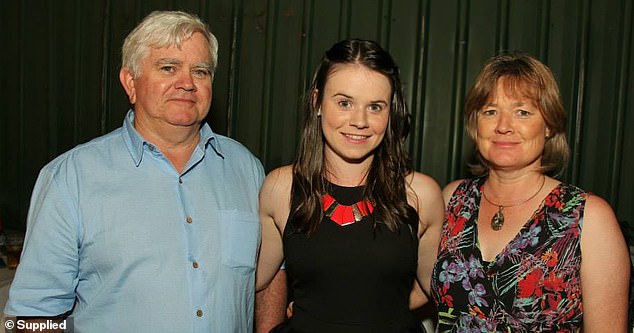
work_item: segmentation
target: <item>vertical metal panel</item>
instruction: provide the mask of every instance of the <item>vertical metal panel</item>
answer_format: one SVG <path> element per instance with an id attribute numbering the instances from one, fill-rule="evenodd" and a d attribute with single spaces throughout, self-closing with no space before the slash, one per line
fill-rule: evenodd
<path id="1" fill-rule="evenodd" d="M 218 62 L 212 87 L 212 105 L 207 117 L 207 121 L 215 132 L 222 134 L 228 134 L 229 122 L 230 115 L 234 114 L 235 103 L 237 92 L 237 79 L 236 75 L 239 64 L 239 54 L 243 20 L 243 8 L 242 1 L 216 1 L 207 3 L 205 10 L 201 12 L 201 18 L 207 22 L 218 41 Z"/>
<path id="2" fill-rule="evenodd" d="M 104 96 L 102 92 L 103 84 L 101 75 L 103 71 L 104 39 L 104 25 L 105 1 L 80 1 L 77 3 L 80 13 L 77 27 L 79 44 L 78 42 L 76 51 L 78 68 L 76 85 L 78 92 L 76 115 L 77 123 L 76 131 L 78 142 L 85 142 L 95 137 L 95 133 L 103 133 L 102 122 L 102 113 L 107 111 L 102 109 Z M 92 24 L 98 28 L 88 29 Z M 88 105 L 95 109 L 87 109 Z"/>
<path id="3" fill-rule="evenodd" d="M 508 30 L 507 34 L 508 38 L 508 43 L 506 47 L 509 50 L 520 50 L 536 56 L 540 54 L 539 50 L 541 31 L 541 12 L 542 0 L 514 0 L 509 2 L 508 13 L 508 17 L 506 18 Z"/>
<path id="4" fill-rule="evenodd" d="M 464 163 L 457 164 L 455 161 L 461 161 L 460 140 L 461 132 L 463 102 L 465 94 L 464 91 L 467 84 L 465 78 L 466 74 L 467 50 L 467 40 L 469 24 L 468 20 L 469 2 L 461 1 L 458 10 L 458 24 L 457 28 L 458 32 L 455 44 L 456 55 L 454 60 L 453 73 L 454 80 L 453 89 L 453 97 L 451 109 L 453 116 L 453 125 L 451 129 L 453 141 L 451 148 L 447 177 L 452 179 L 457 178 Z"/>
<path id="5" fill-rule="evenodd" d="M 108 45 L 108 49 L 103 51 L 104 57 L 109 60 L 106 68 L 107 72 L 107 77 L 103 83 L 105 94 L 105 101 L 102 102 L 107 106 L 102 110 L 94 110 L 85 112 L 102 112 L 102 124 L 103 122 L 102 135 L 119 126 L 123 123 L 123 118 L 129 107 L 128 100 L 124 90 L 119 81 L 119 74 L 121 63 L 121 47 L 124 39 L 128 32 L 138 23 L 141 15 L 138 2 L 115 0 L 109 0 L 104 6 L 107 10 L 109 14 L 103 23 L 108 25 L 110 29 L 103 32 L 104 45 Z M 69 18 L 78 18 L 81 14 L 79 11 L 74 15 L 69 16 Z M 82 27 L 77 27 L 74 29 L 79 29 Z"/>
<path id="6" fill-rule="evenodd" d="M 571 147 L 571 157 L 570 166 L 571 168 L 569 180 L 575 183 L 579 182 L 581 158 L 580 160 L 581 144 L 582 126 L 584 103 L 584 97 L 587 69 L 587 61 L 589 49 L 588 45 L 589 31 L 590 0 L 584 0 L 581 7 L 578 33 L 579 37 L 577 44 L 577 61 L 575 68 L 574 101 L 569 110 L 570 119 L 569 122 L 569 140 Z"/>
<path id="7" fill-rule="evenodd" d="M 427 40 L 426 39 L 428 61 L 423 86 L 425 97 L 425 102 L 423 110 L 423 118 L 418 120 L 424 124 L 421 132 L 411 134 L 420 138 L 420 146 L 411 148 L 421 151 L 421 156 L 419 161 L 421 170 L 444 184 L 449 177 L 448 168 L 449 158 L 446 154 L 451 151 L 453 115 L 451 111 L 454 104 L 453 95 L 455 84 L 454 72 L 457 40 L 459 39 L 459 19 L 460 1 L 430 1 L 429 8 Z"/>
<path id="8" fill-rule="evenodd" d="M 578 70 L 585 68 L 580 64 L 585 64 L 587 49 L 587 7 L 575 0 L 566 0 L 564 1 L 552 1 L 550 6 L 548 40 L 546 56 L 545 60 L 552 70 L 558 82 L 565 109 L 568 113 L 568 140 L 572 153 L 566 176 L 567 180 L 576 181 L 572 174 L 578 174 L 577 149 L 579 140 L 576 136 L 580 107 L 579 102 L 582 95 L 582 88 L 586 70 Z"/>
<path id="9" fill-rule="evenodd" d="M 615 144 L 615 125 L 617 107 L 615 98 L 618 91 L 618 69 L 621 43 L 617 30 L 621 24 L 620 7 L 606 2 L 592 2 L 590 9 L 590 23 L 592 28 L 589 30 L 587 79 L 584 94 L 584 112 L 582 120 L 582 137 L 580 159 L 581 163 L 579 185 L 600 194 L 609 200 L 611 177 L 609 173 L 615 162 L 610 154 Z M 595 161 L 603 161 L 600 163 L 592 163 Z"/>
<path id="10" fill-rule="evenodd" d="M 632 44 L 632 2 L 628 1 L 621 4 L 621 8 L 617 8 L 619 14 L 621 12 L 621 26 L 615 30 L 618 50 L 616 51 L 618 59 L 615 81 L 616 85 L 615 98 L 616 109 L 615 107 L 614 136 L 614 147 L 611 152 L 611 158 L 614 162 L 610 171 L 611 181 L 608 188 L 610 191 L 607 199 L 614 203 L 615 207 L 618 211 L 620 207 L 618 200 L 622 180 L 620 176 L 624 169 L 621 164 L 621 153 L 623 151 L 625 136 L 625 126 L 627 97 L 633 90 L 628 90 L 630 79 L 629 73 L 630 67 L 629 60 L 631 56 L 630 48 Z"/>
<path id="11" fill-rule="evenodd" d="M 20 95 L 21 87 L 23 81 L 20 74 L 22 65 L 23 50 L 18 46 L 23 34 L 20 24 L 21 2 L 16 1 L 2 2 L 0 13 L 0 30 L 4 32 L 3 48 L 5 52 L 0 52 L 0 62 L 4 64 L 0 78 L 0 89 L 3 95 L 0 110 L 0 213 L 4 219 L 5 225 L 14 225 L 19 226 L 24 217 L 19 214 L 25 210 L 27 196 L 30 192 L 21 180 L 24 161 L 20 159 L 20 152 L 23 147 L 19 127 L 22 111 L 22 107 Z"/>
<path id="12" fill-rule="evenodd" d="M 301 121 L 300 107 L 298 101 L 303 94 L 302 89 L 301 74 L 298 70 L 301 66 L 302 57 L 303 29 L 302 23 L 304 10 L 303 6 L 300 2 L 289 0 L 274 1 L 278 7 L 274 10 L 269 11 L 275 24 L 273 29 L 266 33 L 271 37 L 267 47 L 270 51 L 267 55 L 270 61 L 267 65 L 267 70 L 263 84 L 264 103 L 262 106 L 269 118 L 261 125 L 266 126 L 264 140 L 265 145 L 260 147 L 264 164 L 277 166 L 289 163 L 294 155 L 299 131 L 297 129 Z"/>
<path id="13" fill-rule="evenodd" d="M 483 65 L 491 56 L 495 54 L 500 46 L 499 41 L 506 33 L 507 29 L 500 28 L 506 25 L 505 21 L 501 16 L 502 6 L 498 0 L 486 0 L 475 3 L 471 2 L 468 15 L 468 36 L 465 56 L 465 83 L 463 87 L 464 90 L 463 99 L 455 102 L 461 107 L 454 113 L 454 128 L 453 132 L 454 148 L 452 162 L 452 173 L 449 179 L 454 179 L 467 176 L 468 174 L 465 161 L 470 160 L 473 154 L 473 145 L 464 128 L 462 112 L 464 107 L 464 99 L 470 87 Z"/>
<path id="14" fill-rule="evenodd" d="M 237 138 L 261 158 L 268 170 L 293 160 L 302 116 L 300 102 L 312 74 L 324 51 L 340 38 L 355 37 L 375 39 L 388 49 L 400 65 L 405 93 L 414 119 L 408 144 L 416 168 L 433 176 L 441 185 L 465 174 L 465 162 L 473 149 L 462 124 L 463 100 L 466 92 L 484 62 L 500 50 L 517 49 L 534 54 L 550 66 L 558 80 L 566 109 L 569 113 L 569 136 L 574 157 L 565 178 L 606 198 L 616 207 L 619 220 L 634 221 L 634 177 L 627 168 L 634 163 L 633 69 L 632 4 L 630 0 L 305 0 L 301 1 L 281 0 L 170 0 L 148 1 L 99 0 L 93 1 L 67 0 L 54 3 L 10 1 L 0 2 L 0 23 L 6 48 L 18 51 L 0 55 L 4 65 L 0 86 L 4 95 L 0 117 L 0 206 L 10 225 L 23 226 L 30 192 L 40 166 L 73 146 L 120 126 L 129 103 L 119 82 L 120 48 L 124 37 L 150 10 L 179 9 L 196 13 L 208 23 L 220 42 L 219 63 L 213 87 L 214 95 L 208 120 L 214 131 Z"/>
<path id="15" fill-rule="evenodd" d="M 18 154 L 20 169 L 19 174 L 20 184 L 19 199 L 24 210 L 29 193 L 27 187 L 33 185 L 39 169 L 49 159 L 47 147 L 40 137 L 32 134 L 37 133 L 46 138 L 49 134 L 48 121 L 49 123 L 48 104 L 46 98 L 50 63 L 44 59 L 49 59 L 50 51 L 46 44 L 32 43 L 30 38 L 24 37 L 37 36 L 47 36 L 47 29 L 49 25 L 48 9 L 45 5 L 39 12 L 32 12 L 28 6 L 21 6 L 19 14 L 23 36 L 19 42 L 19 46 L 22 51 L 21 57 L 20 76 L 21 81 L 19 93 L 20 103 L 20 112 L 17 125 L 19 129 L 17 133 L 20 146 L 20 150 Z"/>
<path id="16" fill-rule="evenodd" d="M 304 77 L 309 79 L 324 53 L 330 46 L 347 34 L 347 24 L 348 20 L 347 16 L 348 10 L 347 1 L 331 0 L 311 0 L 311 6 L 306 8 L 309 12 L 306 17 L 311 21 L 307 24 L 308 31 L 306 43 L 307 55 Z"/>
<path id="17" fill-rule="evenodd" d="M 617 153 L 621 166 L 614 182 L 619 184 L 617 196 L 618 200 L 611 201 L 617 210 L 617 216 L 622 220 L 628 222 L 630 227 L 634 228 L 634 172 L 631 171 L 634 164 L 634 73 L 634 6 L 632 1 L 624 0 L 623 16 L 624 18 L 623 30 L 624 34 L 623 39 L 623 61 L 619 95 L 622 102 L 623 114 L 622 120 L 623 124 L 623 134 L 621 150 Z"/>
<path id="18" fill-rule="evenodd" d="M 114 59 L 111 58 L 111 52 L 109 52 L 111 48 L 110 44 L 111 40 L 108 34 L 111 30 L 110 26 L 111 22 L 110 17 L 111 9 L 109 0 L 106 0 L 103 6 L 103 32 L 101 40 L 102 46 L 100 50 L 102 54 L 101 69 L 101 75 L 100 79 L 101 83 L 100 100 L 101 111 L 100 130 L 105 133 L 107 128 L 108 114 L 110 113 L 105 110 L 108 110 L 110 105 L 109 100 L 109 94 L 107 82 L 109 77 L 111 76 L 109 71 L 110 65 Z"/>
<path id="19" fill-rule="evenodd" d="M 47 40 L 47 49 L 51 50 L 48 63 L 53 64 L 58 64 L 59 60 L 59 52 L 56 52 L 57 36 L 59 35 L 57 18 L 60 17 L 55 13 L 56 7 L 54 6 L 49 6 L 47 16 L 51 19 L 51 23 L 49 26 Z M 54 156 L 57 152 L 59 134 L 58 129 L 58 121 L 61 111 L 58 107 L 51 107 L 50 112 L 51 117 L 48 123 L 49 140 L 48 143 L 48 152 Z M 59 105 L 57 98 L 59 95 L 58 87 L 56 79 L 59 77 L 58 66 L 49 66 L 48 85 L 48 92 L 47 97 L 49 105 Z"/>
<path id="20" fill-rule="evenodd" d="M 540 25 L 539 29 L 540 33 L 539 38 L 539 53 L 535 55 L 544 61 L 548 62 L 548 45 L 550 28 L 550 0 L 544 0 L 541 7 L 540 20 Z"/>
<path id="21" fill-rule="evenodd" d="M 349 18 L 348 25 L 347 37 L 371 39 L 381 42 L 381 24 L 382 26 L 381 8 L 382 0 L 350 0 L 350 6 L 347 14 Z"/>
<path id="22" fill-rule="evenodd" d="M 370 39 L 377 41 L 383 44 L 387 35 L 385 32 L 387 22 L 385 22 L 386 16 L 383 10 L 384 0 L 350 0 L 348 10 L 346 14 L 348 16 L 347 23 L 347 30 L 343 37 Z M 385 7 L 388 11 L 390 7 Z"/>
<path id="23" fill-rule="evenodd" d="M 508 50 L 509 36 L 509 24 L 510 8 L 510 4 L 511 0 L 501 0 L 497 9 L 497 15 L 499 19 L 497 26 L 497 32 L 498 32 L 496 40 L 497 46 L 496 50 Z"/>
<path id="24" fill-rule="evenodd" d="M 244 5 L 242 13 L 236 12 L 237 15 L 242 15 L 242 25 L 239 38 L 237 63 L 235 76 L 236 80 L 234 87 L 235 91 L 232 102 L 232 112 L 229 116 L 229 129 L 228 134 L 237 138 L 253 151 L 258 151 L 261 138 L 262 109 L 265 104 L 265 89 L 269 87 L 265 79 L 273 60 L 271 56 L 271 49 L 267 47 L 272 42 L 267 35 L 270 28 L 273 13 L 269 12 L 269 2 L 261 0 L 246 0 Z M 272 6 L 276 1 L 271 1 Z"/>
<path id="25" fill-rule="evenodd" d="M 404 93 L 407 103 L 411 111 L 415 102 L 420 97 L 415 95 L 422 91 L 419 87 L 421 78 L 418 73 L 420 64 L 420 58 L 424 55 L 421 51 L 421 46 L 423 42 L 421 35 L 422 31 L 422 20 L 420 14 L 422 9 L 421 2 L 417 0 L 409 0 L 405 1 L 399 1 L 397 6 L 392 2 L 388 3 L 384 2 L 385 23 L 383 29 L 386 35 L 383 38 L 382 46 L 389 51 L 399 66 Z M 411 35 L 411 38 L 402 38 L 403 34 Z"/>
<path id="26" fill-rule="evenodd" d="M 416 47 L 413 51 L 418 53 L 412 68 L 413 73 L 411 74 L 415 80 L 412 82 L 410 112 L 412 115 L 412 121 L 410 134 L 408 139 L 410 155 L 414 163 L 419 165 L 422 158 L 422 150 L 417 148 L 421 146 L 422 136 L 416 134 L 422 132 L 423 124 L 417 119 L 422 119 L 424 116 L 423 112 L 426 101 L 425 90 L 428 83 L 426 80 L 427 75 L 428 53 L 427 43 L 429 27 L 429 20 L 425 19 L 429 16 L 430 5 L 430 1 L 421 1 L 418 8 L 415 12 L 418 16 L 416 29 L 411 31 L 416 31 L 416 38 L 412 45 Z M 392 33 L 399 33 L 395 31 Z"/>

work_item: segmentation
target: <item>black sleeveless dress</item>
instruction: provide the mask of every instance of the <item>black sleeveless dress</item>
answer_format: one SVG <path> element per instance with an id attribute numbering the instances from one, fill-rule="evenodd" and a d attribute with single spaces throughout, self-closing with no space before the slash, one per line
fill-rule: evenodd
<path id="1" fill-rule="evenodd" d="M 415 231 L 404 225 L 396 232 L 392 232 L 379 221 L 375 231 L 371 215 L 366 215 L 358 222 L 342 226 L 324 216 L 317 230 L 309 236 L 296 232 L 293 226 L 293 217 L 290 217 L 283 234 L 283 242 L 289 287 L 294 301 L 293 309 L 294 315 L 286 324 L 286 332 L 343 332 L 347 333 L 364 332 L 419 332 L 420 326 L 408 306 L 410 292 L 416 275 L 418 242 Z M 330 184 L 329 193 L 340 205 L 352 205 L 362 199 L 363 187 L 342 187 Z"/>

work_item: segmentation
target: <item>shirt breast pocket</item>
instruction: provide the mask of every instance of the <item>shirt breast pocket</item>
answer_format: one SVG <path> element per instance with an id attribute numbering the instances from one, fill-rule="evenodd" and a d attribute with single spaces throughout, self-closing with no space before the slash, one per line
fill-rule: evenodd
<path id="1" fill-rule="evenodd" d="M 261 228 L 258 214 L 250 212 L 238 211 L 220 211 L 221 241 L 222 263 L 228 267 L 250 271 L 255 269 L 258 247 L 259 247 Z"/>

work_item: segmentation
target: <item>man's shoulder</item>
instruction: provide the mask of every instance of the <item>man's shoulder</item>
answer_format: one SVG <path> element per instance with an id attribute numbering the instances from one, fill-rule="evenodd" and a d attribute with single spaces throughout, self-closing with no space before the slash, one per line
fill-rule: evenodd
<path id="1" fill-rule="evenodd" d="M 119 149 L 124 144 L 121 135 L 121 128 L 118 128 L 104 135 L 92 139 L 86 142 L 77 145 L 67 151 L 62 153 L 49 162 L 43 169 L 55 170 L 69 163 L 76 163 L 85 160 L 93 160 L 101 158 L 109 158 L 106 156 L 110 155 L 113 148 Z"/>
<path id="2" fill-rule="evenodd" d="M 219 149 L 221 154 L 230 159 L 247 159 L 255 161 L 258 163 L 260 163 L 259 159 L 242 143 L 232 138 L 223 135 L 215 134 L 214 139 L 217 140 L 217 146 Z"/>

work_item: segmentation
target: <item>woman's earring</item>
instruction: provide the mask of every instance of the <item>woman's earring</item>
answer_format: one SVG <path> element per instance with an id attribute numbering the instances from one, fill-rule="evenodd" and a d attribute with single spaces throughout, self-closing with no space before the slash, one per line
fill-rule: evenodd
<path id="1" fill-rule="evenodd" d="M 317 117 L 321 117 L 321 109 L 319 109 L 317 113 Z"/>

